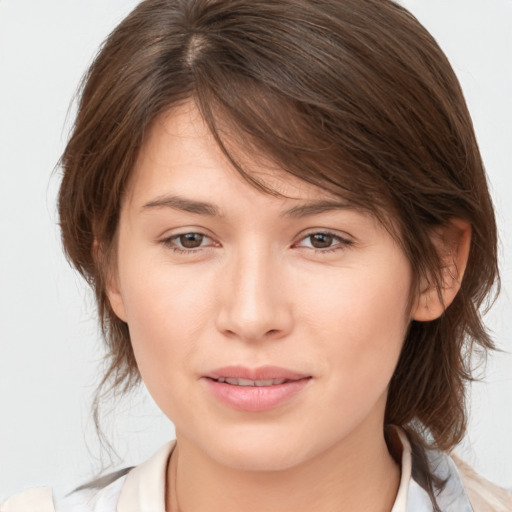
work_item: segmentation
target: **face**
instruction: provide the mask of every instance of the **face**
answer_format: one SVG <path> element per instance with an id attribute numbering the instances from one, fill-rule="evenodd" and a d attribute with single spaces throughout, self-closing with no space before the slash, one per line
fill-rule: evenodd
<path id="1" fill-rule="evenodd" d="M 412 274 L 408 261 L 390 234 L 372 216 L 352 208 L 348 203 L 269 166 L 252 164 L 251 172 L 284 196 L 279 198 L 258 191 L 242 179 L 222 155 L 192 104 L 187 104 L 156 120 L 144 143 L 120 215 L 117 270 L 109 289 L 109 297 L 116 314 L 127 323 L 141 376 L 157 404 L 175 424 L 177 437 L 218 462 L 233 468 L 264 469 L 286 469 L 356 439 L 365 442 L 382 431 L 387 388 L 398 358 L 410 318 L 408 305 Z"/>

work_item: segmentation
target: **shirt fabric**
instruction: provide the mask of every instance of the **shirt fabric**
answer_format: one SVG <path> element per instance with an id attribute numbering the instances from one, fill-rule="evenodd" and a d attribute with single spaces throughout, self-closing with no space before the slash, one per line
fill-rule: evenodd
<path id="1" fill-rule="evenodd" d="M 0 507 L 0 512 L 75 512 L 165 512 L 166 473 L 169 460 L 175 445 L 175 441 L 166 444 L 148 460 L 137 466 L 102 489 L 88 489 L 76 492 L 61 498 L 54 498 L 56 506 L 52 506 L 52 494 L 50 488 L 29 489 L 20 495 L 12 498 Z M 447 483 L 437 497 L 438 504 L 442 512 L 474 512 L 457 466 L 449 455 L 443 452 L 433 451 L 428 454 L 431 467 L 436 475 Z M 396 429 L 398 439 L 402 446 L 401 465 L 401 477 L 397 496 L 391 512 L 433 512 L 433 506 L 427 493 L 412 477 L 412 458 L 410 445 L 405 434 L 401 429 Z"/>
<path id="2" fill-rule="evenodd" d="M 165 445 L 152 457 L 100 491 L 77 493 L 56 503 L 56 512 L 165 512 L 166 471 L 169 460 L 176 442 L 170 442 Z M 397 434 L 402 445 L 401 476 L 398 493 L 391 512 L 432 512 L 433 507 L 427 492 L 412 478 L 412 464 L 411 447 L 403 431 L 397 429 Z M 431 452 L 430 461 L 436 475 L 446 481 L 446 486 L 437 498 L 438 504 L 443 512 L 473 512 L 460 475 L 455 463 L 448 455 L 441 452 Z"/>

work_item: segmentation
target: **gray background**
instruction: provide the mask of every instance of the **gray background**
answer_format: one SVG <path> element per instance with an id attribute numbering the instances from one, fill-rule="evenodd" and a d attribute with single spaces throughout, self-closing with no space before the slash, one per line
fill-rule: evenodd
<path id="1" fill-rule="evenodd" d="M 41 484 L 54 485 L 61 493 L 86 480 L 109 459 L 101 454 L 90 416 L 90 399 L 100 373 L 101 349 L 92 297 L 79 277 L 70 269 L 62 255 L 56 223 L 55 198 L 59 178 L 51 173 L 63 149 L 74 110 L 67 111 L 80 77 L 106 35 L 136 3 L 132 0 L 0 0 L 0 501 L 24 487 Z M 433 34 L 448 55 L 462 83 L 472 115 L 491 183 L 501 229 L 503 294 L 488 318 L 501 349 L 512 353 L 512 312 L 510 296 L 512 291 L 512 175 L 512 0 L 403 0 L 404 5 L 412 10 Z M 494 354 L 489 361 L 484 382 L 473 385 L 469 434 L 459 450 L 482 474 L 502 485 L 512 486 L 512 358 L 507 352 Z M 137 464 L 173 436 L 173 428 L 143 391 L 121 402 L 110 415 L 105 430 L 126 465 Z"/>

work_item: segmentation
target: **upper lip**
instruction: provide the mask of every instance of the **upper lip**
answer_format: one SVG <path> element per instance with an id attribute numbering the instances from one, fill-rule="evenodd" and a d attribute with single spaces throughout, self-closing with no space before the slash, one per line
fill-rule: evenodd
<path id="1" fill-rule="evenodd" d="M 255 368 L 249 368 L 241 366 L 228 366 L 216 369 L 206 373 L 203 377 L 217 380 L 220 378 L 246 379 L 255 381 L 262 380 L 278 380 L 283 379 L 291 381 L 294 380 L 298 380 L 311 377 L 311 375 L 304 374 L 296 371 L 280 367 L 267 365 Z"/>

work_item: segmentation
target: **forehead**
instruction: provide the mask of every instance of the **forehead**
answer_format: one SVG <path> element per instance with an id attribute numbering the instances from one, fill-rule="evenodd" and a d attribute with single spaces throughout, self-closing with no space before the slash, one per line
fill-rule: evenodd
<path id="1" fill-rule="evenodd" d="M 264 155 L 253 150 L 247 151 L 235 143 L 229 143 L 231 139 L 228 133 L 223 133 L 223 141 L 227 141 L 230 155 L 243 170 L 245 177 L 235 167 L 220 147 L 193 101 L 188 101 L 158 116 L 146 134 L 135 165 L 128 189 L 127 199 L 140 203 L 150 196 L 155 198 L 171 190 L 175 193 L 194 194 L 205 192 L 213 198 L 222 198 L 221 190 L 228 181 L 233 185 L 231 192 L 248 196 L 261 195 L 262 191 L 257 189 L 259 183 L 269 199 L 276 198 L 295 200 L 323 200 L 349 203 L 349 201 L 318 186 L 309 183 L 285 171 Z M 249 186 L 250 181 L 256 182 Z"/>

